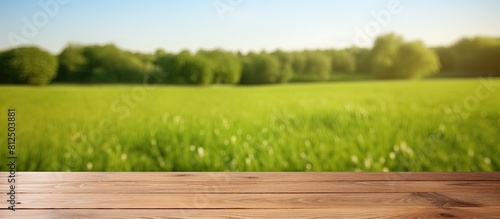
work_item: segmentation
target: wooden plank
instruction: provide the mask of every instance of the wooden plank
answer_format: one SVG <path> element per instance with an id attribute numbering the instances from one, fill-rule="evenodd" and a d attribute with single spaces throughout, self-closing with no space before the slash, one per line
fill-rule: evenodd
<path id="1" fill-rule="evenodd" d="M 269 193 L 273 194 L 288 193 L 337 193 L 341 192 L 358 193 L 375 193 L 402 192 L 406 193 L 413 192 L 459 192 L 478 193 L 483 192 L 496 193 L 500 193 L 500 181 L 338 181 L 310 182 L 305 179 L 293 181 L 280 181 L 264 183 L 260 183 L 248 181 L 231 182 L 204 182 L 200 181 L 186 182 L 151 182 L 140 179 L 134 181 L 126 182 L 112 182 L 106 181 L 100 182 L 94 181 L 88 182 L 84 181 L 78 182 L 48 183 L 17 184 L 17 190 L 19 194 L 42 194 L 47 193 L 76 194 L 88 193 L 111 194 L 121 194 L 125 192 L 128 194 L 212 194 L 216 193 L 225 194 L 250 194 Z"/>
<path id="2" fill-rule="evenodd" d="M 89 173 L 41 173 L 21 172 L 16 175 L 16 191 L 17 209 L 14 213 L 6 208 L 0 208 L 0 218 L 405 218 L 426 217 L 445 218 L 449 217 L 468 218 L 500 218 L 500 173 Z M 0 186 L 7 188 L 6 180 L 0 181 Z M 8 173 L 0 173 L 0 177 L 7 177 Z"/>
<path id="3" fill-rule="evenodd" d="M 171 172 L 18 172 L 17 177 L 19 183 L 32 182 L 42 183 L 49 182 L 79 182 L 84 181 L 88 182 L 92 181 L 107 182 L 124 182 L 141 180 L 151 182 L 173 182 L 196 181 L 201 182 L 214 181 L 231 182 L 246 181 L 262 183 L 265 182 L 288 181 L 293 181 L 305 179 L 310 182 L 317 181 L 389 181 L 393 180 L 398 181 L 500 181 L 500 174 L 487 172 L 475 173 L 408 173 L 404 172 L 400 173 L 345 173 L 347 172 L 331 173 L 322 172 L 320 173 L 284 172 L 266 172 L 262 173 L 236 172 L 208 172 L 204 173 L 194 172 L 181 173 Z M 8 173 L 2 172 L 0 178 L 8 177 Z"/>
<path id="4" fill-rule="evenodd" d="M 426 206 L 449 207 L 487 207 L 500 206 L 500 193 L 485 193 L 481 194 L 469 193 L 340 193 L 318 194 L 217 194 L 207 195 L 173 194 L 166 195 L 152 194 L 145 195 L 141 194 L 127 194 L 121 194 L 36 194 L 18 195 L 18 200 L 22 203 L 17 205 L 17 209 L 51 209 L 55 208 L 70 209 L 114 208 L 137 209 L 174 209 L 178 208 L 189 209 L 318 209 L 357 206 L 378 206 L 382 207 L 393 206 Z"/>
<path id="5" fill-rule="evenodd" d="M 472 207 L 462 208 L 415 207 L 372 207 L 359 206 L 352 207 L 325 209 L 253 209 L 234 209 L 230 210 L 222 209 L 205 209 L 201 210 L 197 209 L 142 209 L 138 210 L 124 209 L 103 209 L 89 210 L 67 209 L 41 210 L 19 210 L 14 212 L 8 211 L 0 211 L 0 218 L 22 219 L 29 218 L 33 219 L 44 218 L 114 218 L 118 219 L 135 218 L 146 218 L 150 219 L 157 218 L 229 218 L 304 218 L 312 219 L 323 218 L 500 218 L 500 208 L 496 207 L 486 207 L 476 208 Z"/>

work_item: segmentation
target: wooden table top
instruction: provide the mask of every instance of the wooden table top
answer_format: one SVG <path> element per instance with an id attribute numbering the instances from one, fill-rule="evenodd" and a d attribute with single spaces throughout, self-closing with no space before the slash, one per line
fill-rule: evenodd
<path id="1" fill-rule="evenodd" d="M 0 175 L 0 190 L 4 194 L 3 205 L 0 210 L 0 218 L 427 218 L 500 218 L 500 173 L 232 173 L 132 172 L 128 173 L 94 172 L 16 172 L 15 184 L 7 183 L 9 173 L 3 172 Z M 15 186 L 15 211 L 9 210 L 9 185 Z"/>

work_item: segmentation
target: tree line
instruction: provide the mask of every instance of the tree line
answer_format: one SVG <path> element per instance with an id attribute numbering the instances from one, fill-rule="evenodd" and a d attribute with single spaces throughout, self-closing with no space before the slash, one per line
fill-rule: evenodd
<path id="1" fill-rule="evenodd" d="M 369 75 L 381 79 L 408 79 L 429 77 L 437 74 L 445 76 L 500 76 L 500 38 L 484 37 L 464 38 L 448 47 L 429 48 L 421 41 L 405 41 L 401 36 L 391 33 L 377 37 L 373 48 L 355 48 L 294 51 L 250 52 L 246 54 L 221 50 L 200 50 L 195 53 L 185 50 L 178 53 L 170 53 L 160 50 L 150 54 L 125 51 L 112 44 L 104 45 L 80 45 L 70 44 L 59 54 L 55 56 L 40 48 L 32 46 L 14 48 L 0 53 L 0 84 L 22 84 L 43 85 L 53 82 L 83 84 L 142 83 L 153 74 L 161 83 L 174 84 L 206 85 L 213 84 L 275 84 L 293 81 L 329 81 L 338 74 Z"/>

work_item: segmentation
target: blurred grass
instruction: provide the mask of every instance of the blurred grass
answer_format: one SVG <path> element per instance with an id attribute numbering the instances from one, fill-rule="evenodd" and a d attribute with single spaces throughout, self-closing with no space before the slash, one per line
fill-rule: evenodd
<path id="1" fill-rule="evenodd" d="M 7 131 L 7 108 L 15 108 L 17 112 L 17 150 L 19 171 L 500 171 L 500 136 L 500 80 L 494 80 L 494 92 L 482 91 L 488 97 L 478 101 L 478 107 L 464 107 L 465 103 L 476 98 L 476 90 L 484 85 L 477 79 L 462 80 L 382 81 L 283 85 L 279 86 L 235 87 L 156 87 L 126 86 L 70 86 L 62 85 L 43 87 L 8 86 L 0 87 L 0 122 Z M 0 149 L 0 157 L 7 157 L 7 146 Z M 7 142 L 6 134 L 1 134 L 0 142 Z M 454 109 L 455 105 L 461 106 L 461 112 Z M 6 171 L 8 166 L 2 165 L 1 170 Z"/>

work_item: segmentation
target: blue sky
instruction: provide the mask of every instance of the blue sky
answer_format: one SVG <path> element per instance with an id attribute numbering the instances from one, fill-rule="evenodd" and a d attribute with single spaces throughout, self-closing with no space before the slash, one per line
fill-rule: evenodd
<path id="1" fill-rule="evenodd" d="M 430 45 L 449 45 L 461 37 L 479 35 L 500 36 L 500 1 L 496 0 L 360 0 L 353 1 L 342 0 L 189 0 L 64 0 L 69 2 L 63 5 L 55 0 L 0 0 L 0 50 L 17 45 L 11 38 L 22 37 L 25 44 L 38 45 L 56 54 L 69 43 L 94 44 L 114 43 L 123 48 L 136 51 L 151 52 L 159 48 L 175 52 L 185 48 L 190 50 L 219 48 L 246 51 L 273 50 L 278 48 L 288 50 L 342 47 L 354 45 L 369 46 L 375 38 L 367 36 L 361 41 L 356 39 L 361 33 L 366 34 L 365 28 L 368 24 L 374 33 L 397 32 L 409 40 L 421 39 Z M 391 14 L 391 18 L 387 25 L 382 25 L 372 14 L 387 9 L 390 2 L 399 3 L 402 8 L 401 13 Z M 43 9 L 39 3 L 57 3 L 59 8 L 52 18 Z M 214 3 L 231 10 L 221 14 L 214 7 Z M 27 27 L 26 20 L 36 28 L 35 33 Z M 34 17 L 38 19 L 39 26 L 34 22 Z M 23 30 L 28 30 L 29 35 L 23 34 Z M 381 28 L 373 29 L 374 25 Z"/>

